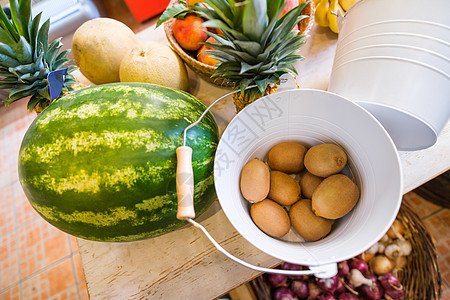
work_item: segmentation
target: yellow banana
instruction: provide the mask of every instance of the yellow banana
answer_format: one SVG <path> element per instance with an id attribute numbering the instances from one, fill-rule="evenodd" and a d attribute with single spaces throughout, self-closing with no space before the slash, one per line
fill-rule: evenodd
<path id="1" fill-rule="evenodd" d="M 329 0 L 321 0 L 317 6 L 316 9 L 315 15 L 315 19 L 316 23 L 320 26 L 327 27 L 329 24 L 328 20 L 327 15 L 329 8 Z"/>
<path id="2" fill-rule="evenodd" d="M 339 5 L 341 6 L 344 11 L 346 11 L 354 4 L 359 0 L 338 0 Z"/>
<path id="3" fill-rule="evenodd" d="M 337 22 L 337 18 L 336 14 L 338 13 L 338 10 L 341 10 L 341 14 L 343 11 L 338 2 L 338 0 L 331 0 L 330 4 L 329 9 L 327 12 L 327 17 L 329 25 L 328 25 L 331 30 L 336 33 L 340 32 L 339 31 L 338 25 Z"/>
<path id="4" fill-rule="evenodd" d="M 316 8 L 318 5 L 321 1 L 322 0 L 314 0 L 314 4 Z"/>

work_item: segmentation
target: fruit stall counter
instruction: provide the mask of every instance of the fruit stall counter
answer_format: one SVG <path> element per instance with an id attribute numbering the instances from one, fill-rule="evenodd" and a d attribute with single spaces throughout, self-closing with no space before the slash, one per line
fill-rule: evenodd
<path id="1" fill-rule="evenodd" d="M 216 298 L 258 276 L 259 272 L 248 269 L 230 260 L 216 249 L 200 230 L 192 226 L 187 226 L 176 231 L 154 238 L 135 242 L 121 243 L 102 243 L 78 239 L 79 247 L 89 293 L 91 299 L 211 299 Z M 336 35 L 315 25 L 310 32 L 310 37 L 306 45 L 301 48 L 301 53 L 307 59 L 296 64 L 299 73 L 298 82 L 301 87 L 326 90 L 332 67 L 337 39 Z M 418 151 L 399 151 L 403 171 L 403 193 L 407 192 L 449 169 L 450 165 L 450 127 L 448 123 L 435 145 L 427 149 Z M 232 254 L 252 264 L 264 267 L 272 267 L 278 265 L 280 261 L 260 251 L 242 237 L 233 227 L 216 201 L 198 220 L 220 244 Z M 210 84 L 189 70 L 190 92 L 207 105 L 231 90 Z M 221 133 L 236 113 L 231 98 L 218 103 L 212 110 Z M 144 40 L 156 40 L 167 43 L 162 26 L 155 30 L 153 26 L 139 33 L 138 38 Z"/>

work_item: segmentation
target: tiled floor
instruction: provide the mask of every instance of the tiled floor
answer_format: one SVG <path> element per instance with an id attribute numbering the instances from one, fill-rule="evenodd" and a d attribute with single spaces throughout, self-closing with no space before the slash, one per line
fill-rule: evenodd
<path id="1" fill-rule="evenodd" d="M 45 222 L 30 206 L 22 190 L 18 180 L 17 169 L 18 152 L 22 138 L 27 128 L 37 115 L 26 111 L 26 101 L 22 100 L 8 107 L 0 107 L 0 300 L 15 299 L 88 299 L 88 295 L 86 285 L 76 241 L 73 237 L 63 233 Z M 413 193 L 407 193 L 403 199 L 413 204 L 416 212 L 423 220 L 430 233 L 434 237 L 439 257 L 439 265 L 443 282 L 442 300 L 450 299 L 450 210 L 431 203 Z"/>

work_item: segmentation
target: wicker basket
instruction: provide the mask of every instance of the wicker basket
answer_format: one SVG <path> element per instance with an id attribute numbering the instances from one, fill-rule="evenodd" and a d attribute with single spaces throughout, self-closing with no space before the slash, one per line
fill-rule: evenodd
<path id="1" fill-rule="evenodd" d="M 164 28 L 166 36 L 170 44 L 174 50 L 189 67 L 203 78 L 208 81 L 217 85 L 221 86 L 225 86 L 229 87 L 230 85 L 223 80 L 218 78 L 211 78 L 211 75 L 215 72 L 216 67 L 208 65 L 198 61 L 196 58 L 196 51 L 189 51 L 182 49 L 175 39 L 173 33 L 173 25 L 174 19 L 170 19 L 164 23 Z M 314 19 L 314 4 L 311 0 L 303 10 L 302 15 L 306 15 L 310 18 L 304 18 L 298 25 L 300 34 L 307 34 L 312 26 Z M 169 7 L 179 2 L 177 0 L 170 0 Z"/>
<path id="2" fill-rule="evenodd" d="M 438 300 L 441 292 L 441 279 L 438 267 L 436 251 L 431 237 L 426 230 L 422 222 L 407 202 L 403 202 L 401 208 L 397 217 L 411 233 L 409 240 L 411 243 L 413 251 L 408 257 L 406 267 L 397 274 L 399 279 L 404 286 L 405 290 L 405 299 L 417 299 Z M 271 290 L 261 275 L 255 279 L 249 282 L 250 285 L 255 293 L 258 300 L 271 300 Z"/>

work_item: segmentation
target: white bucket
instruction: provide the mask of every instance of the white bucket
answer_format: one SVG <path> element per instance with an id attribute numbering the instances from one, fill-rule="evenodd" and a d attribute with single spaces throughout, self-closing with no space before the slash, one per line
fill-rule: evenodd
<path id="1" fill-rule="evenodd" d="M 417 150 L 432 146 L 436 141 L 439 134 L 445 126 L 450 116 L 450 19 L 448 15 L 450 8 L 450 1 L 444 0 L 424 1 L 410 0 L 361 0 L 348 10 L 345 16 L 340 18 L 340 30 L 335 57 L 328 90 L 341 95 L 356 102 L 370 111 L 383 125 L 390 134 L 399 150 Z"/>
<path id="2" fill-rule="evenodd" d="M 353 102 L 333 93 L 317 90 L 297 89 L 279 92 L 263 97 L 245 108 L 229 123 L 220 140 L 216 154 L 214 175 L 216 192 L 222 208 L 230 222 L 242 236 L 259 249 L 272 256 L 284 261 L 310 266 L 331 264 L 351 258 L 363 252 L 381 238 L 389 228 L 397 214 L 401 203 L 402 191 L 402 176 L 398 153 L 392 140 L 381 124 L 368 112 Z M 329 142 L 342 146 L 349 158 L 348 165 L 361 191 L 361 197 L 355 208 L 345 216 L 334 223 L 331 233 L 321 240 L 313 242 L 295 241 L 284 238 L 273 238 L 262 232 L 253 222 L 250 216 L 250 203 L 242 197 L 239 186 L 240 173 L 244 165 L 254 157 L 265 161 L 268 152 L 276 143 L 295 141 L 309 147 L 320 143 Z"/>

